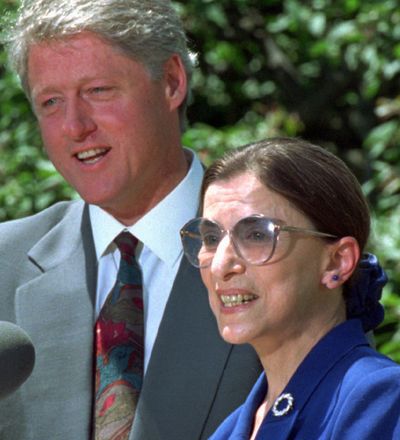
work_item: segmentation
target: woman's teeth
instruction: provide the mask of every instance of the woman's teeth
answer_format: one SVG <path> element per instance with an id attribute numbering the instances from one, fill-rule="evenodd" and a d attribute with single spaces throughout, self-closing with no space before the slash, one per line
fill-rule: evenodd
<path id="1" fill-rule="evenodd" d="M 225 307 L 232 307 L 248 303 L 252 301 L 258 297 L 255 295 L 249 294 L 241 295 L 243 294 L 240 294 L 236 295 L 221 295 L 221 300 Z"/>

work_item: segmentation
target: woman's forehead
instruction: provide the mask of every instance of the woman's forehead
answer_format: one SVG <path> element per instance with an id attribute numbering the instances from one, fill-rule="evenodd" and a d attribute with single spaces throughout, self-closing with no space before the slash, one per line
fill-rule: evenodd
<path id="1" fill-rule="evenodd" d="M 258 214 L 273 218 L 282 220 L 288 224 L 310 226 L 311 223 L 305 217 L 293 204 L 284 197 L 268 188 L 263 184 L 253 174 L 245 173 L 226 180 L 219 180 L 212 183 L 206 190 L 203 205 L 203 216 L 224 223 L 224 226 L 234 223 L 241 218 L 251 215 Z"/>
<path id="2" fill-rule="evenodd" d="M 218 180 L 210 184 L 205 193 L 204 204 L 211 203 L 217 201 L 247 201 L 247 200 L 265 196 L 268 191 L 266 187 L 252 174 L 247 173 L 245 174 L 241 174 L 231 178 L 222 180 Z"/>

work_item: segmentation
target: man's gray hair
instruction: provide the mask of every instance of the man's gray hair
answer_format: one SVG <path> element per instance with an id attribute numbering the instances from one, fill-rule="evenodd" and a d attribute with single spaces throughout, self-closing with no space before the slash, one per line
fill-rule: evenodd
<path id="1" fill-rule="evenodd" d="M 11 65 L 18 75 L 25 93 L 30 97 L 27 68 L 29 47 L 33 44 L 59 38 L 64 38 L 86 30 L 95 33 L 137 61 L 141 62 L 148 70 L 154 80 L 162 78 L 164 63 L 174 54 L 178 54 L 184 66 L 189 84 L 195 62 L 195 55 L 188 49 L 186 36 L 179 17 L 171 2 L 167 0 L 23 0 L 16 20 L 10 28 L 6 37 Z M 185 118 L 186 100 L 181 107 L 181 122 Z"/>

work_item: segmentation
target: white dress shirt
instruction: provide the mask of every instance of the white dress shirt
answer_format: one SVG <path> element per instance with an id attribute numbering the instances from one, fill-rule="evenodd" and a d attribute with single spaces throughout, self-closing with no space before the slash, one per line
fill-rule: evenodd
<path id="1" fill-rule="evenodd" d="M 98 267 L 96 301 L 96 317 L 115 283 L 120 259 L 120 253 L 113 241 L 120 232 L 127 230 L 137 237 L 140 243 L 137 252 L 137 259 L 142 270 L 145 329 L 145 354 L 144 365 L 146 370 L 164 310 L 176 276 L 183 253 L 179 232 L 180 228 L 189 220 L 197 215 L 199 194 L 203 172 L 203 168 L 197 156 L 192 152 L 185 150 L 192 158 L 189 170 L 183 180 L 169 194 L 132 226 L 128 227 L 122 224 L 109 214 L 95 205 L 89 205 L 90 218 L 92 227 Z"/>

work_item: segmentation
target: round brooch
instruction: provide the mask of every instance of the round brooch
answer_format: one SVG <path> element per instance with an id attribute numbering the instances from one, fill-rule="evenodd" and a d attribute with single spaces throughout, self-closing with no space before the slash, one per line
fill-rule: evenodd
<path id="1" fill-rule="evenodd" d="M 294 404 L 294 399 L 293 397 L 290 393 L 286 393 L 281 395 L 276 399 L 272 408 L 272 412 L 275 417 L 280 417 L 285 415 L 289 413 L 293 408 Z"/>

